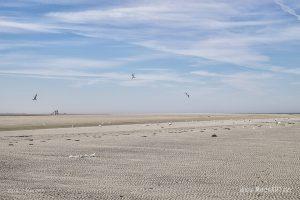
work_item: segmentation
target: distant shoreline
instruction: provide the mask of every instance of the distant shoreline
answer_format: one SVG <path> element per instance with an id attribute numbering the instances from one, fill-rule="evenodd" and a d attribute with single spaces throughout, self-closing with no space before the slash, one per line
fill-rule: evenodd
<path id="1" fill-rule="evenodd" d="M 18 114 L 20 115 L 0 115 L 0 131 L 28 130 L 41 129 L 66 128 L 73 127 L 81 127 L 104 126 L 116 125 L 133 124 L 145 124 L 171 122 L 184 122 L 207 121 L 230 120 L 241 120 L 264 119 L 296 118 L 300 118 L 300 114 L 112 114 L 92 115 L 84 114 L 52 115 L 25 115 Z"/>
<path id="2" fill-rule="evenodd" d="M 77 116 L 75 115 L 82 116 L 140 116 L 159 115 L 296 115 L 300 114 L 300 112 L 289 113 L 279 112 L 269 113 L 265 113 L 261 112 L 263 113 L 63 113 L 58 115 L 61 116 Z M 43 113 L 36 113 L 38 114 L 30 113 L 0 113 L 0 116 L 51 116 L 54 114 L 47 113 L 49 114 Z"/>

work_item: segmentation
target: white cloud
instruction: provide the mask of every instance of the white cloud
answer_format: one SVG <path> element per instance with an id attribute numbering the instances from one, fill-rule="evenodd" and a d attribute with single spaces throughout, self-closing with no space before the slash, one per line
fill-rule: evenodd
<path id="1" fill-rule="evenodd" d="M 139 73 L 136 79 L 132 80 L 131 79 L 130 73 L 120 72 L 105 72 L 93 73 L 64 69 L 18 69 L 12 70 L 6 69 L 8 70 L 0 70 L 0 75 L 9 76 L 25 76 L 39 78 L 46 78 L 70 80 L 81 80 L 80 85 L 89 84 L 95 84 L 99 82 L 107 82 L 112 81 L 118 84 L 128 86 L 133 86 L 149 84 L 153 84 L 157 82 L 184 83 L 191 83 L 191 80 L 187 79 L 180 75 L 175 73 L 166 72 L 157 74 L 151 73 Z"/>
<path id="2" fill-rule="evenodd" d="M 251 65 L 255 63 L 264 62 L 270 59 L 266 56 L 262 55 L 252 50 L 246 46 L 239 46 L 240 44 L 233 41 L 232 43 L 216 44 L 209 44 L 209 41 L 200 41 L 188 43 L 180 44 L 180 42 L 173 44 L 167 44 L 162 42 L 150 41 L 146 41 L 138 43 L 139 45 L 161 51 L 168 52 L 181 55 L 199 57 L 217 61 L 221 62 L 230 63 L 238 65 Z"/>
<path id="3" fill-rule="evenodd" d="M 277 66 L 270 66 L 270 67 L 274 72 L 278 72 L 290 74 L 295 75 L 300 75 L 300 67 L 296 68 L 289 68 Z"/>
<path id="4" fill-rule="evenodd" d="M 12 20 L 3 18 L 0 17 L 0 32 L 16 32 L 14 33 L 23 32 L 45 32 L 56 33 L 58 28 L 52 25 L 46 25 L 44 24 L 27 22 L 17 21 Z"/>
<path id="5" fill-rule="evenodd" d="M 292 15 L 298 19 L 296 20 L 300 20 L 300 15 L 298 15 L 294 9 L 287 5 L 281 0 L 274 0 L 274 2 L 280 6 L 283 11 L 290 14 L 291 15 Z"/>
<path id="6" fill-rule="evenodd" d="M 0 2 L 0 6 L 3 7 L 20 7 L 25 8 L 23 7 L 37 6 L 42 4 L 47 5 L 72 5 L 85 4 L 83 5 L 90 4 L 95 4 L 96 1 L 92 0 L 89 0 L 88 2 L 85 0 L 15 0 L 13 1 L 6 1 Z"/>
<path id="7" fill-rule="evenodd" d="M 196 71 L 192 71 L 191 74 L 192 74 L 205 77 L 226 77 L 227 75 L 216 73 L 209 72 L 207 71 L 200 70 Z"/>
<path id="8" fill-rule="evenodd" d="M 92 59 L 76 58 L 72 57 L 69 58 L 49 56 L 40 56 L 30 55 L 4 55 L 0 56 L 1 60 L 0 61 L 0 69 L 7 68 L 28 69 L 26 68 L 47 69 L 79 69 L 97 68 L 99 69 L 104 68 L 108 68 L 120 66 L 126 62 L 119 60 L 98 60 Z"/>
<path id="9" fill-rule="evenodd" d="M 300 28 L 296 25 L 288 25 L 286 20 L 281 18 L 275 10 L 261 10 L 271 1 L 244 1 L 240 2 L 232 1 L 191 1 L 156 1 L 131 4 L 121 7 L 117 7 L 69 12 L 51 12 L 46 15 L 49 19 L 66 24 L 66 29 L 81 36 L 101 38 L 109 38 L 164 52 L 186 56 L 198 57 L 221 62 L 229 63 L 242 66 L 257 68 L 269 62 L 271 58 L 260 51 L 260 47 L 273 44 L 300 40 Z"/>
<path id="10" fill-rule="evenodd" d="M 213 16 L 209 12 L 218 13 L 222 16 L 224 12 L 235 14 L 236 10 L 227 4 L 219 2 L 201 1 L 203 2 L 188 1 L 190 2 L 180 1 L 173 2 L 167 1 L 153 1 L 150 3 L 136 4 L 131 6 L 119 7 L 104 9 L 97 9 L 73 12 L 52 12 L 47 14 L 48 17 L 54 18 L 58 20 L 67 22 L 72 23 L 95 23 L 97 24 L 103 22 L 107 23 L 128 24 L 128 23 L 132 24 L 144 22 L 151 23 L 185 23 L 189 24 L 189 23 L 198 21 L 199 16 L 204 17 L 204 16 L 209 17 Z M 194 18 L 195 14 L 197 18 Z"/>
<path id="11" fill-rule="evenodd" d="M 271 1 L 220 1 L 216 0 L 208 1 L 180 0 L 178 1 L 154 1 L 132 2 L 116 7 L 108 7 L 88 9 L 82 11 L 54 12 L 47 13 L 44 23 L 25 22 L 21 20 L 0 18 L 0 27 L 2 31 L 25 32 L 29 31 L 38 32 L 50 32 L 71 33 L 86 37 L 92 37 L 104 39 L 111 39 L 163 52 L 191 57 L 203 58 L 218 63 L 227 63 L 255 69 L 262 69 L 280 73 L 298 74 L 298 69 L 279 69 L 270 64 L 271 58 L 262 51 L 261 47 L 280 43 L 300 41 L 300 27 L 296 24 L 288 24 L 285 19 L 281 19 L 276 10 L 269 9 L 265 10 L 261 9 Z M 98 60 L 79 58 L 27 58 L 28 62 L 20 62 L 20 60 L 2 60 L 0 67 L 13 67 L 18 68 L 30 66 L 29 68 L 56 69 L 80 70 L 86 68 L 109 68 L 119 66 L 130 61 L 130 59 Z M 142 78 L 144 82 L 152 79 L 160 81 L 160 76 L 155 75 Z M 162 76 L 162 80 L 173 81 L 180 78 L 176 76 Z M 217 74 L 205 74 L 213 77 Z M 65 1 L 61 3 L 71 3 L 71 1 Z M 52 3 L 46 0 L 42 3 Z M 283 4 L 280 0 L 276 3 Z M 71 74 L 75 75 L 73 70 Z"/>
<path id="12" fill-rule="evenodd" d="M 44 69 L 63 69 L 82 70 L 86 70 L 94 68 L 95 69 L 107 69 L 111 68 L 122 67 L 127 64 L 132 63 L 154 59 L 163 57 L 164 55 L 151 54 L 147 55 L 140 55 L 128 57 L 123 57 L 107 59 L 97 59 L 74 57 L 51 56 L 28 54 L 4 54 L 0 56 L 0 69 Z"/>
<path id="13" fill-rule="evenodd" d="M 247 72 L 243 72 L 227 74 L 211 72 L 200 70 L 196 71 L 191 72 L 191 74 L 202 77 L 213 78 L 215 78 L 215 81 L 219 81 L 221 84 L 222 82 L 221 86 L 225 84 L 226 85 L 238 89 L 255 93 L 259 93 L 263 91 L 262 88 L 265 87 L 264 82 L 268 79 L 273 78 L 273 74 L 269 73 L 261 73 Z"/>

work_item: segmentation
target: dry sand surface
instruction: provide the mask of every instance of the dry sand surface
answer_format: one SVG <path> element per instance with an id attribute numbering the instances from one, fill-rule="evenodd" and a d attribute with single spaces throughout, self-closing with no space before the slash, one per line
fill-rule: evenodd
<path id="1" fill-rule="evenodd" d="M 216 116 L 198 115 L 159 115 L 143 116 L 138 116 L 36 116 L 0 117 L 0 175 L 0 199 L 125 199 L 244 199 L 300 199 L 300 115 L 220 115 Z M 93 127 L 76 127 L 89 125 Z"/>
<path id="2" fill-rule="evenodd" d="M 226 120 L 230 119 L 234 120 L 249 119 L 267 119 L 276 117 L 283 118 L 299 117 L 300 115 L 273 115 L 269 114 L 251 115 L 236 114 L 234 115 L 209 115 L 189 114 L 173 115 L 168 114 L 164 115 L 76 115 L 42 116 L 0 116 L 0 131 L 11 130 L 25 130 L 54 128 L 77 127 L 85 127 L 103 125 L 111 125 L 132 124 L 155 123 L 175 121 L 203 121 L 222 120 Z"/>

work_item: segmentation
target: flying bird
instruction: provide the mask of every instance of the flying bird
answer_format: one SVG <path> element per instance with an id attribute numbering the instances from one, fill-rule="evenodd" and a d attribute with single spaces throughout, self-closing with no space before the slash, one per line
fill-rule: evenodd
<path id="1" fill-rule="evenodd" d="M 132 72 L 131 77 L 132 80 L 136 78 L 135 74 L 133 73 Z"/>
<path id="2" fill-rule="evenodd" d="M 186 91 L 185 94 L 187 97 L 188 98 L 190 98 L 190 96 Z"/>
<path id="3" fill-rule="evenodd" d="M 37 101 L 37 95 L 36 93 L 33 99 L 31 100 L 36 101 Z"/>

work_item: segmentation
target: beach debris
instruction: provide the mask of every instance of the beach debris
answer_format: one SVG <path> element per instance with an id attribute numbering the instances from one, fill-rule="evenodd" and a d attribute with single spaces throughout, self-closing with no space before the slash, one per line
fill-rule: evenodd
<path id="1" fill-rule="evenodd" d="M 69 158 L 79 158 L 81 156 L 79 155 L 73 155 L 75 156 L 71 155 L 70 154 Z"/>
<path id="2" fill-rule="evenodd" d="M 172 122 L 169 122 L 168 125 L 171 126 L 172 124 Z"/>
<path id="3" fill-rule="evenodd" d="M 9 146 L 13 146 L 13 144 L 11 143 L 9 143 Z"/>
<path id="4" fill-rule="evenodd" d="M 102 127 L 102 124 L 99 124 L 98 127 Z"/>
<path id="5" fill-rule="evenodd" d="M 95 157 L 95 153 L 91 154 L 90 153 L 90 157 Z"/>
<path id="6" fill-rule="evenodd" d="M 17 136 L 8 136 L 11 137 L 17 137 L 22 138 L 31 137 L 33 135 L 19 135 Z"/>
<path id="7" fill-rule="evenodd" d="M 212 134 L 211 138 L 212 137 L 217 137 L 217 135 L 216 134 Z"/>
<path id="8" fill-rule="evenodd" d="M 276 120 L 275 118 L 275 122 L 277 125 L 281 124 L 281 122 Z"/>
<path id="9" fill-rule="evenodd" d="M 230 130 L 230 128 L 223 128 L 226 130 Z"/>
<path id="10" fill-rule="evenodd" d="M 35 94 L 33 99 L 31 100 L 36 101 L 37 101 L 37 98 L 38 94 Z"/>
<path id="11" fill-rule="evenodd" d="M 95 157 L 96 156 L 94 152 L 93 154 L 89 154 L 79 155 L 70 155 L 69 158 L 86 158 Z"/>

